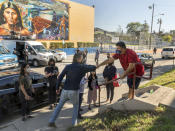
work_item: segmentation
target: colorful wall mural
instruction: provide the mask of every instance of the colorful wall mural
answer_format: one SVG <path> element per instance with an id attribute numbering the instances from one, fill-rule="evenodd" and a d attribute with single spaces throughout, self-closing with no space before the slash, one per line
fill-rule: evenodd
<path id="1" fill-rule="evenodd" d="M 65 3 L 57 1 L 58 0 L 0 0 L 0 37 L 2 38 L 8 36 L 14 35 L 21 36 L 36 36 L 37 39 L 46 40 L 63 40 L 61 39 L 68 40 L 69 38 L 69 5 Z"/>

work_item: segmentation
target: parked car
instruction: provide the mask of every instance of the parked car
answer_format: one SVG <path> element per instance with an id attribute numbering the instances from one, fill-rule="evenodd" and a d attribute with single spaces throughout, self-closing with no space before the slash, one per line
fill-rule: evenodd
<path id="1" fill-rule="evenodd" d="M 143 66 L 146 68 L 148 68 L 148 65 L 151 65 L 153 62 L 153 66 L 155 63 L 155 59 L 153 58 L 154 57 L 147 53 L 137 53 L 137 54 L 139 58 L 143 64 L 148 64 Z"/>
<path id="2" fill-rule="evenodd" d="M 14 70 L 10 70 L 2 71 L 0 73 L 0 119 L 1 119 L 5 116 L 10 113 L 13 113 L 20 110 L 21 108 L 21 106 L 20 101 L 18 96 L 19 90 L 19 81 L 18 83 L 19 75 L 19 70 L 13 69 Z M 40 105 L 43 103 L 47 103 L 48 100 L 47 93 L 46 81 L 45 80 L 44 75 L 35 72 L 31 72 L 30 75 L 30 76 L 32 79 L 32 85 L 35 89 L 34 101 L 32 101 L 31 108 L 38 106 L 36 105 Z"/>
<path id="3" fill-rule="evenodd" d="M 50 50 L 50 52 L 54 54 L 55 61 L 59 61 L 60 62 L 66 59 L 67 57 L 66 53 L 58 49 L 54 50 Z"/>
<path id="4" fill-rule="evenodd" d="M 175 56 L 174 52 L 175 54 L 175 47 L 166 47 L 168 48 L 163 48 L 161 53 L 162 57 L 162 59 L 167 58 L 173 58 Z"/>
<path id="5" fill-rule="evenodd" d="M 0 45 L 0 70 L 9 69 L 10 68 L 14 68 L 18 67 L 18 63 L 17 56 L 13 54 L 12 54 L 9 52 L 8 51 L 4 46 Z"/>

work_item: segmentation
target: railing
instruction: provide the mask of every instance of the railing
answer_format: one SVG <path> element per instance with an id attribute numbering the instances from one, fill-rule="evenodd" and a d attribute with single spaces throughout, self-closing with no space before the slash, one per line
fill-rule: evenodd
<path id="1" fill-rule="evenodd" d="M 154 65 L 152 61 L 152 64 L 146 64 L 140 63 L 136 63 L 134 70 L 135 71 L 129 74 L 130 75 L 134 74 L 132 75 L 134 75 L 133 80 L 133 86 L 132 95 L 132 99 L 134 99 L 135 89 L 135 85 L 136 77 L 137 77 L 149 80 L 152 79 L 153 65 Z M 137 76 L 136 73 L 136 65 L 137 65 L 140 64 L 147 66 L 150 70 L 150 72 L 149 77 L 141 76 Z M 101 86 L 111 83 L 120 79 L 121 78 L 116 78 L 118 79 L 114 79 L 105 83 L 100 84 L 99 87 L 99 93 L 98 97 L 99 105 L 100 107 L 100 98 Z"/>

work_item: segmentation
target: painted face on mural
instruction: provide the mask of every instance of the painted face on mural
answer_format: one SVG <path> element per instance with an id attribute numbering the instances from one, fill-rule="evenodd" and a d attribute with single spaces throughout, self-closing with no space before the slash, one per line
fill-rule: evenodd
<path id="1" fill-rule="evenodd" d="M 14 9 L 10 8 L 8 8 L 4 10 L 4 14 L 3 14 L 6 21 L 9 25 L 12 25 L 17 23 L 17 19 L 18 17 L 17 13 Z"/>

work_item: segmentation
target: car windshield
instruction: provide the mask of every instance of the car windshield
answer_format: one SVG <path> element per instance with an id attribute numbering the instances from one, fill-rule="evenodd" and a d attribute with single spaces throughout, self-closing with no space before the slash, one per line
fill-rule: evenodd
<path id="1" fill-rule="evenodd" d="M 41 45 L 33 45 L 32 47 L 38 52 L 47 52 L 47 50 Z"/>
<path id="2" fill-rule="evenodd" d="M 173 51 L 173 48 L 164 48 L 163 51 Z"/>
<path id="3" fill-rule="evenodd" d="M 2 46 L 0 46 L 0 54 L 9 54 L 9 52 Z"/>

